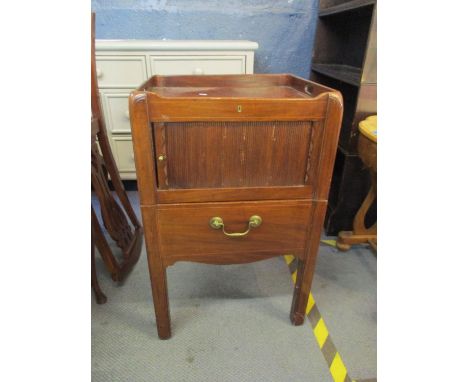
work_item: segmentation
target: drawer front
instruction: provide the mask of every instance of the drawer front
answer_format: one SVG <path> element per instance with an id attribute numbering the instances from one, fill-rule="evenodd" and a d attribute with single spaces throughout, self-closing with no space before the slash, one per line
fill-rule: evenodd
<path id="1" fill-rule="evenodd" d="M 103 111 L 105 115 L 107 130 L 113 133 L 122 133 L 131 134 L 131 129 L 129 111 L 128 103 L 129 91 L 124 91 L 112 92 L 101 91 L 101 99 Z"/>
<path id="2" fill-rule="evenodd" d="M 119 172 L 135 172 L 135 166 L 133 148 L 131 136 L 111 136 L 112 143 L 114 156 Z"/>
<path id="3" fill-rule="evenodd" d="M 238 56 L 151 56 L 150 58 L 152 75 L 192 75 L 215 74 L 245 74 L 246 72 L 245 56 Z"/>
<path id="4" fill-rule="evenodd" d="M 293 253 L 302 258 L 311 211 L 311 200 L 304 201 L 207 203 L 169 205 L 158 207 L 158 220 L 160 249 L 163 257 L 172 258 L 172 261 L 183 260 L 203 261 L 199 258 L 206 256 L 213 258 L 217 255 L 267 254 L 272 253 L 278 254 Z M 216 230 L 210 226 L 210 220 L 215 217 L 219 217 L 223 220 L 225 233 L 242 233 L 247 231 L 249 218 L 256 215 L 263 219 L 259 227 L 253 228 L 244 236 L 238 237 L 229 237 L 224 233 L 222 228 Z"/>
<path id="5" fill-rule="evenodd" d="M 96 68 L 98 80 L 98 84 L 100 88 L 105 87 L 115 88 L 124 87 L 135 88 L 144 82 L 147 77 L 146 65 L 145 60 L 145 56 L 96 56 Z"/>

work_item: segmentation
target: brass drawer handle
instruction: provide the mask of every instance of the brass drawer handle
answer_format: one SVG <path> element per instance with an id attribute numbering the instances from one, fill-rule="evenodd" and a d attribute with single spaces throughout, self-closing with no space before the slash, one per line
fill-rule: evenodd
<path id="1" fill-rule="evenodd" d="M 246 231 L 245 232 L 235 233 L 229 233 L 225 231 L 223 220 L 221 217 L 212 217 L 209 222 L 210 226 L 214 229 L 220 229 L 222 228 L 224 235 L 228 236 L 229 237 L 241 237 L 245 236 L 249 233 L 251 228 L 256 228 L 260 226 L 262 222 L 262 218 L 258 215 L 254 215 L 249 218 L 248 227 Z"/>

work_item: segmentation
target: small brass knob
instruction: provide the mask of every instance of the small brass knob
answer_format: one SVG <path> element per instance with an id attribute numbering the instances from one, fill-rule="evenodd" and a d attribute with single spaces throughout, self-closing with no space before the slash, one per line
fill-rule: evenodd
<path id="1" fill-rule="evenodd" d="M 158 156 L 158 160 L 160 161 L 164 161 L 166 158 L 167 157 L 163 155 L 159 155 L 161 156 Z"/>

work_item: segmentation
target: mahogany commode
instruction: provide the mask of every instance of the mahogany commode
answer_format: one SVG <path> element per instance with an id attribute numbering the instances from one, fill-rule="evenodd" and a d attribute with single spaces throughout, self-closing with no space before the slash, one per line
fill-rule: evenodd
<path id="1" fill-rule="evenodd" d="M 171 336 L 166 275 L 166 267 L 178 261 L 191 261 L 215 264 L 246 263 L 291 253 L 299 260 L 290 318 L 295 326 L 303 323 L 321 234 L 342 116 L 342 99 L 340 93 L 330 88 L 287 74 L 274 75 L 154 76 L 130 95 L 130 111 L 137 176 L 150 275 L 159 337 L 165 339 Z"/>

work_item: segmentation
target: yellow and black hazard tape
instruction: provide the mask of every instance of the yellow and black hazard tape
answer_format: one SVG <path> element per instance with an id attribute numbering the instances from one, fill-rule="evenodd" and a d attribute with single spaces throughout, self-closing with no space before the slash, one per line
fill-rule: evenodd
<path id="1" fill-rule="evenodd" d="M 310 292 L 306 310 L 306 314 L 309 319 L 312 326 L 313 332 L 323 355 L 327 363 L 330 372 L 335 382 L 352 382 L 352 380 L 349 376 L 346 368 L 329 334 L 328 330 L 311 293 Z M 297 268 L 297 259 L 291 255 L 285 255 L 284 258 L 289 268 L 294 283 L 296 282 Z"/>
<path id="2" fill-rule="evenodd" d="M 332 340 L 328 330 L 311 293 L 309 293 L 309 297 L 306 309 L 306 314 L 309 319 L 316 339 L 323 355 L 326 361 L 334 382 L 358 382 L 349 377 L 346 367 Z M 284 259 L 288 266 L 294 283 L 296 282 L 297 268 L 297 259 L 291 255 L 284 255 Z M 376 381 L 376 379 L 364 380 L 368 382 Z M 362 379 L 360 382 L 365 382 Z"/>

